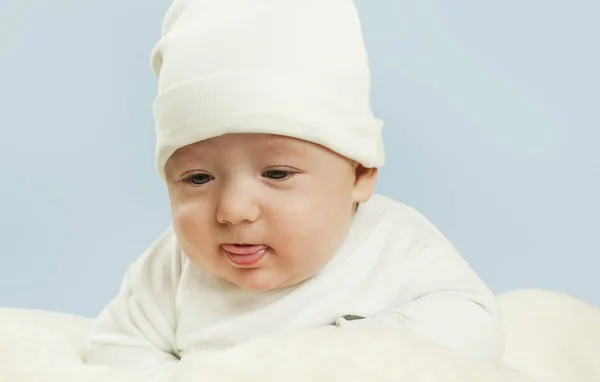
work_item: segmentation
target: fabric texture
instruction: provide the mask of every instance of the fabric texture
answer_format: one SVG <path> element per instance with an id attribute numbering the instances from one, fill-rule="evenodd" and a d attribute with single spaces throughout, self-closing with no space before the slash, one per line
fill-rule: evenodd
<path id="1" fill-rule="evenodd" d="M 600 365 L 597 361 L 600 350 L 600 312 L 589 304 L 562 294 L 544 291 L 526 290 L 511 292 L 499 297 L 507 338 L 506 352 L 502 362 L 474 360 L 418 337 L 409 332 L 379 327 L 371 327 L 349 332 L 331 326 L 294 334 L 284 334 L 271 338 L 253 341 L 238 347 L 222 351 L 198 352 L 184 358 L 182 362 L 144 370 L 84 365 L 81 356 L 81 344 L 92 320 L 60 313 L 0 308 L 0 382 L 235 382 L 250 381 L 277 382 L 284 381 L 297 382 L 517 382 L 600 382 Z"/>
<path id="2" fill-rule="evenodd" d="M 370 104 L 370 80 L 369 65 L 358 15 L 352 0 L 193 0 L 175 0 L 164 18 L 162 37 L 153 50 L 152 65 L 160 83 L 154 106 L 157 142 L 156 163 L 158 173 L 164 180 L 166 160 L 179 148 L 206 139 L 229 133 L 264 133 L 290 136 L 323 145 L 368 167 L 380 167 L 385 163 L 382 136 L 382 121 L 374 117 Z"/>
<path id="3" fill-rule="evenodd" d="M 107 307 L 92 326 L 88 358 L 93 363 L 141 365 L 146 363 L 169 362 L 198 350 L 223 350 L 262 336 L 273 336 L 331 325 L 350 331 L 372 326 L 410 330 L 436 342 L 485 358 L 499 358 L 502 352 L 503 338 L 496 298 L 455 249 L 423 216 L 413 209 L 384 196 L 376 195 L 358 209 L 343 245 L 330 261 L 313 277 L 301 283 L 287 288 L 263 292 L 248 291 L 210 275 L 190 262 L 180 249 L 174 233 L 170 228 L 128 271 L 120 293 Z M 352 320 L 353 315 L 366 318 Z M 115 345 L 123 350 L 114 351 Z"/>

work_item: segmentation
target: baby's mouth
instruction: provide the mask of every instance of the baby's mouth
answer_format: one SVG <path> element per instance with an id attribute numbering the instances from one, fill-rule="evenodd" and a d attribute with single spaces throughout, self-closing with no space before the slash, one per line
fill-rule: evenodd
<path id="1" fill-rule="evenodd" d="M 269 247 L 266 245 L 256 245 L 234 244 L 222 244 L 221 246 L 226 256 L 233 265 L 242 268 L 253 268 L 260 262 L 267 253 Z"/>
<path id="2" fill-rule="evenodd" d="M 237 255 L 252 255 L 258 252 L 267 248 L 267 246 L 262 244 L 261 245 L 247 244 L 223 244 L 222 247 L 227 252 Z"/>

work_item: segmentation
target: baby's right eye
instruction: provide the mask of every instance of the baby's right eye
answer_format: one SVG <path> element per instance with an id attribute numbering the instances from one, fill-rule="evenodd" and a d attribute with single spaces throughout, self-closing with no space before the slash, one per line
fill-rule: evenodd
<path id="1" fill-rule="evenodd" d="M 214 179 L 213 177 L 207 174 L 197 173 L 199 174 L 195 174 L 191 175 L 184 180 L 187 183 L 189 183 L 193 185 L 202 185 Z"/>

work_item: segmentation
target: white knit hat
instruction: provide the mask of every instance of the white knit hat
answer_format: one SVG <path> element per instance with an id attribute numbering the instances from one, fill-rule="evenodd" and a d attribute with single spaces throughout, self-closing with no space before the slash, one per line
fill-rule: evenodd
<path id="1" fill-rule="evenodd" d="M 370 78 L 368 61 L 357 11 L 352 0 L 174 0 L 164 19 L 162 35 L 152 54 L 152 66 L 159 80 L 158 94 L 154 106 L 157 139 L 156 164 L 159 175 L 164 181 L 166 160 L 179 148 L 203 140 L 229 133 L 266 133 L 290 136 L 319 144 L 369 167 L 381 167 L 384 162 L 381 120 L 374 118 L 370 104 Z"/>

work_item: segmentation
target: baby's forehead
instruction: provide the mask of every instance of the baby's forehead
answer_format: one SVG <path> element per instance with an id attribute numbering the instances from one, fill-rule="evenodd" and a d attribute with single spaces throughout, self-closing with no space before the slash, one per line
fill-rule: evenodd
<path id="1" fill-rule="evenodd" d="M 254 150 L 267 153 L 271 152 L 278 153 L 305 153 L 311 149 L 316 149 L 318 145 L 301 139 L 282 135 L 255 133 L 238 133 L 234 134 L 227 134 L 197 142 L 179 149 L 176 153 L 181 155 L 208 156 L 212 156 L 216 153 L 220 153 L 224 150 L 234 150 L 239 149 Z"/>
<path id="2" fill-rule="evenodd" d="M 238 150 L 242 150 L 264 155 L 291 156 L 301 156 L 305 157 L 313 155 L 324 148 L 314 143 L 296 138 L 282 135 L 251 133 L 238 133 L 234 134 L 228 134 L 204 140 L 188 145 L 177 150 L 168 161 L 171 165 L 192 160 L 208 160 L 215 157 Z"/>

